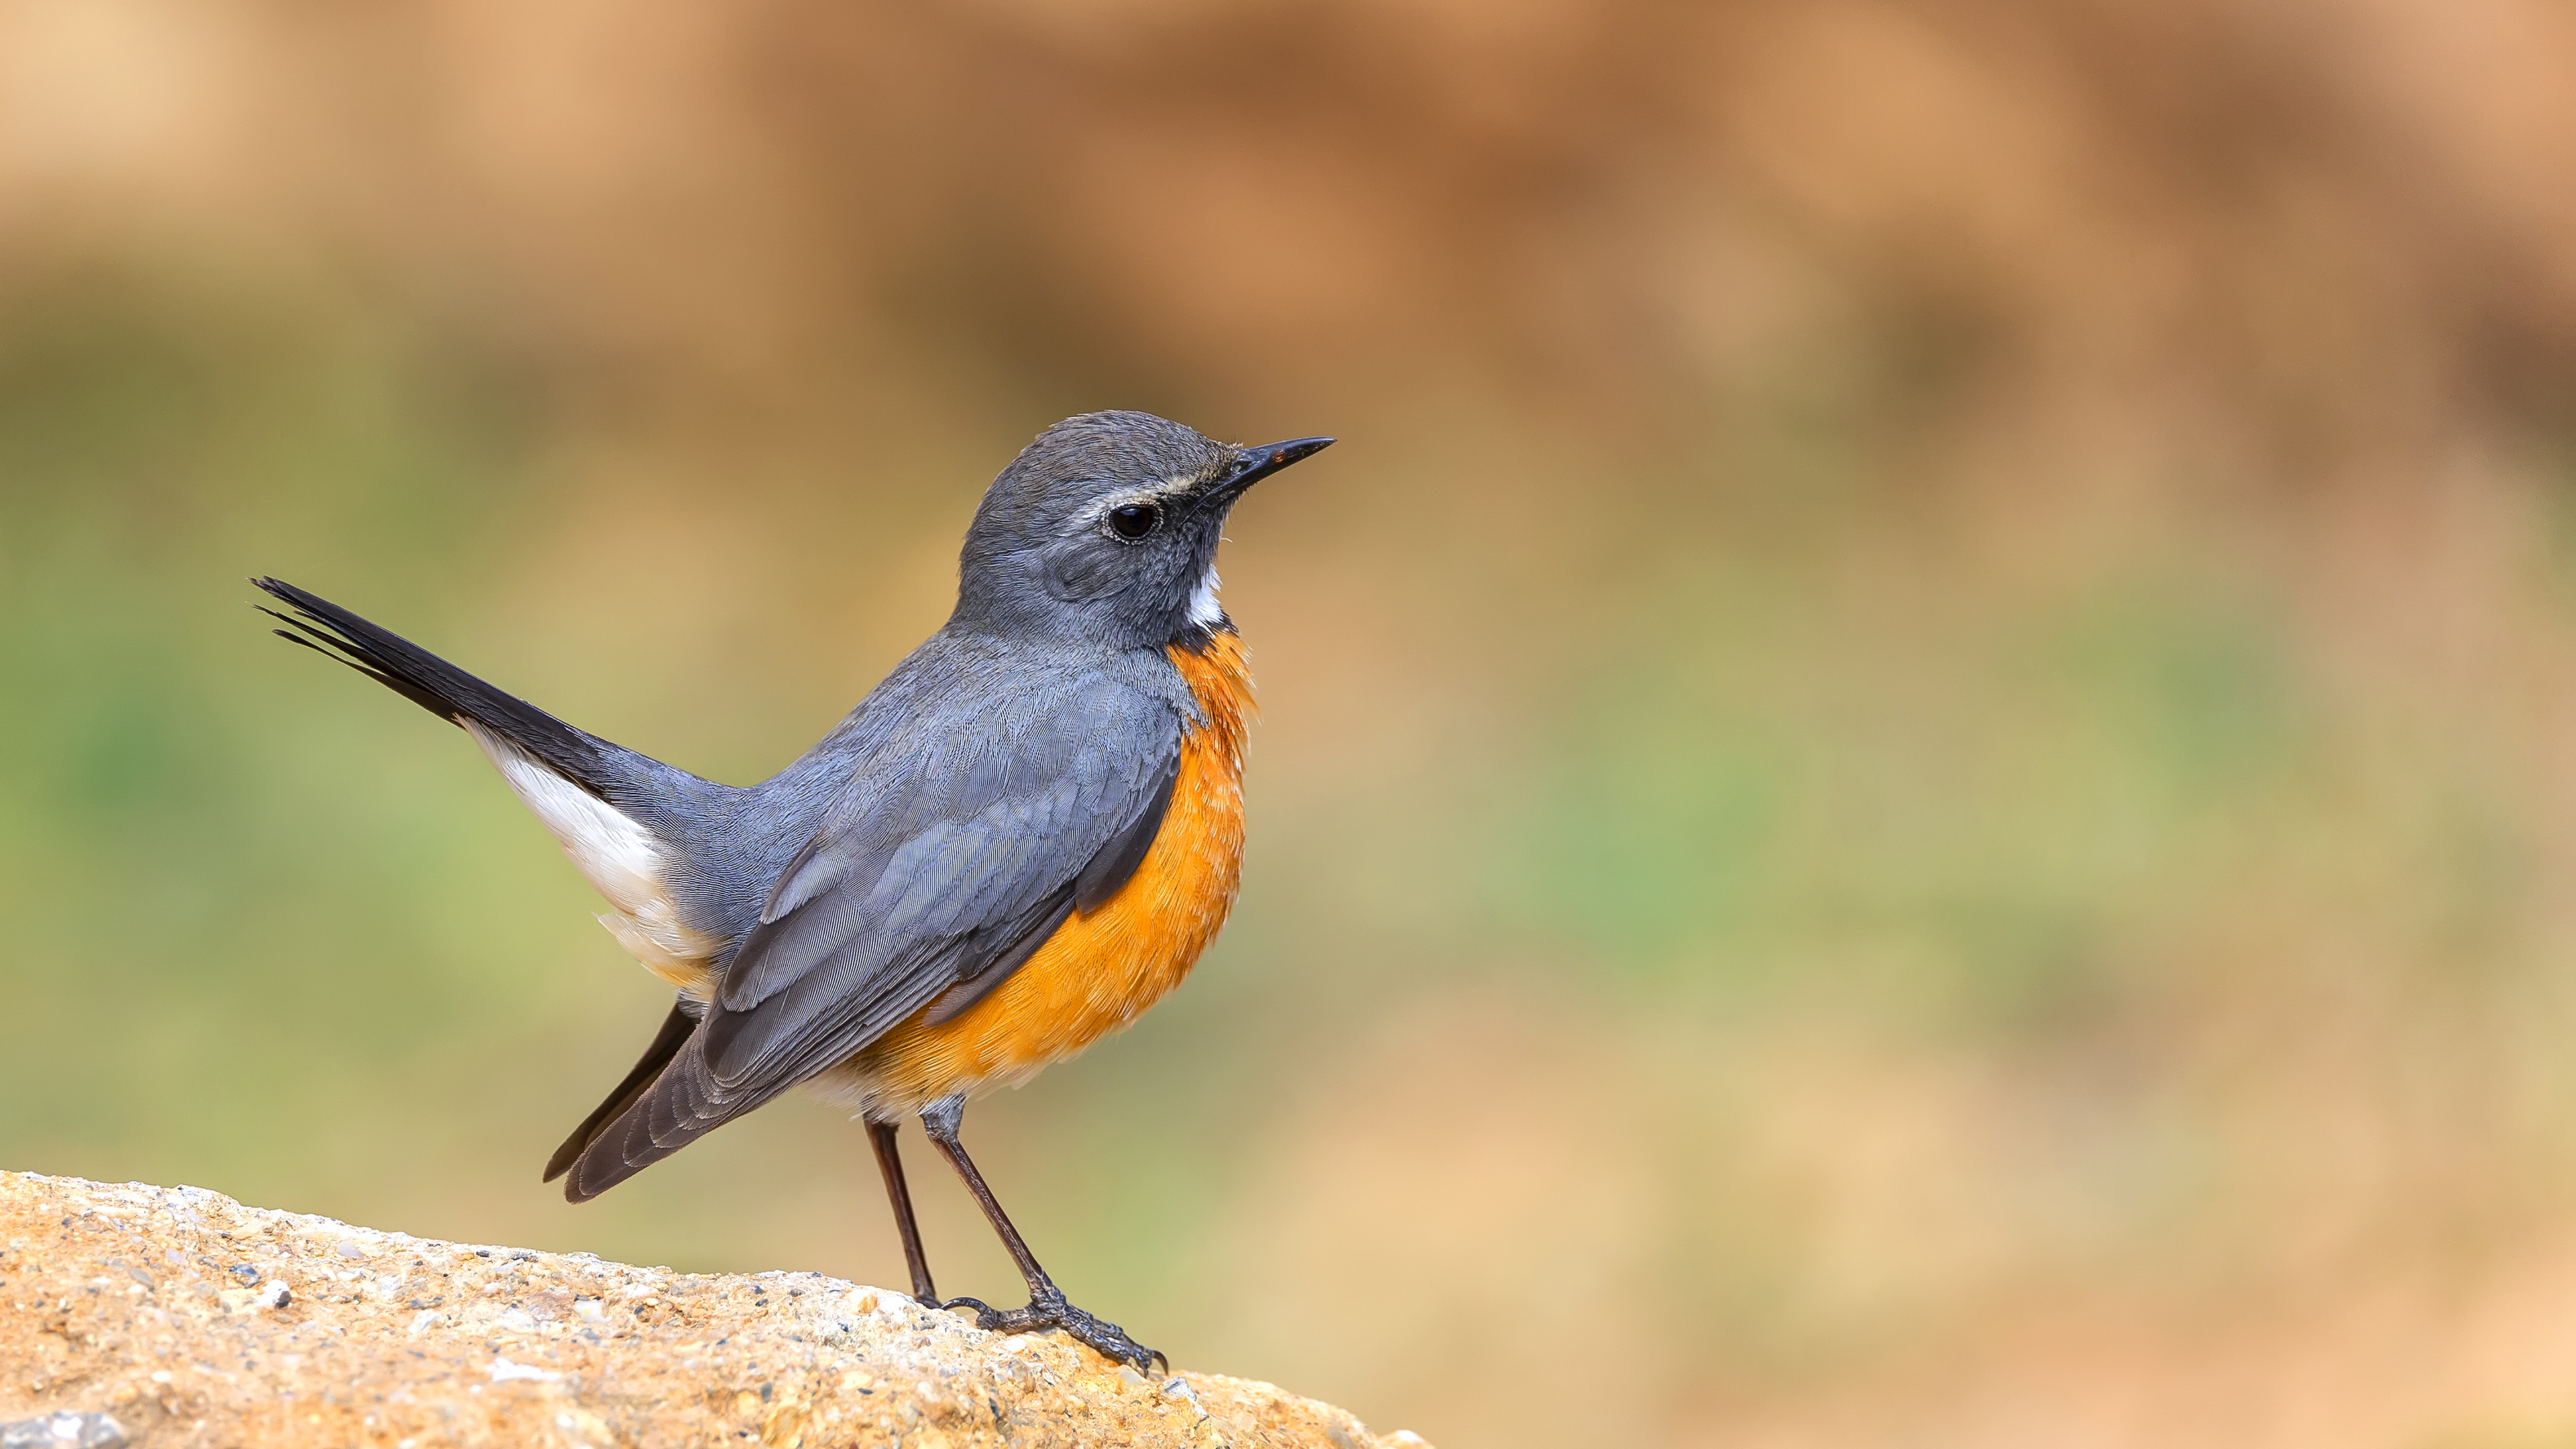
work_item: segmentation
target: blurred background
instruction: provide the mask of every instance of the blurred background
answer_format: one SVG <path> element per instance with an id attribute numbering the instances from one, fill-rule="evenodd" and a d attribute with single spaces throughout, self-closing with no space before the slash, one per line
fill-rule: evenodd
<path id="1" fill-rule="evenodd" d="M 946 614 L 961 528 L 988 478 L 1042 425 L 1077 410 L 1142 407 L 1230 438 L 1342 437 L 1236 514 L 1224 574 L 1263 684 L 1241 909 L 1187 988 L 1120 1039 L 969 1117 L 986 1170 L 1073 1295 L 1191 1366 L 1275 1380 L 1443 1444 L 2529 1446 L 2576 1444 L 2576 85 L 2576 11 L 2552 1 L 1388 0 L 543 5 L 0 0 L 0 1167 L 176 1183 L 410 1232 L 716 1270 L 806 1268 L 893 1284 L 904 1274 L 861 1132 L 814 1102 L 782 1102 L 579 1211 L 536 1180 L 549 1149 L 627 1067 L 668 999 L 590 920 L 591 894 L 462 738 L 390 694 L 267 637 L 244 576 L 270 571 L 344 602 L 594 731 L 719 780 L 754 781 L 801 751 Z M 943 1287 L 1009 1298 L 1015 1279 L 968 1203 L 907 1134 Z"/>

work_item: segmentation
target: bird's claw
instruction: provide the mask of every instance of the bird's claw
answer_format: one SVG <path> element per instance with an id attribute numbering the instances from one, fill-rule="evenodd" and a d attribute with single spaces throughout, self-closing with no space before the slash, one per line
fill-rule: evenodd
<path id="1" fill-rule="evenodd" d="M 1000 1310 L 970 1296 L 950 1299 L 938 1305 L 943 1310 L 969 1306 L 977 1311 L 977 1326 L 987 1331 L 1024 1333 L 1058 1328 L 1107 1358 L 1157 1373 L 1168 1373 L 1169 1363 L 1165 1354 L 1138 1344 L 1121 1328 L 1071 1305 L 1058 1291 L 1037 1294 L 1023 1309 Z"/>

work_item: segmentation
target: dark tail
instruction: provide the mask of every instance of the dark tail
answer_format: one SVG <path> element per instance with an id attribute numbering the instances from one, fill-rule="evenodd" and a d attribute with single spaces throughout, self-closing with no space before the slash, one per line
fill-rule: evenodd
<path id="1" fill-rule="evenodd" d="M 614 808 L 639 793 L 641 771 L 689 779 L 579 730 L 340 607 L 275 578 L 251 581 L 292 611 L 261 610 L 285 625 L 276 634 L 352 667 L 441 717 L 495 734 Z M 714 1090 L 701 1053 L 689 1051 L 699 1020 L 686 1006 L 675 1006 L 630 1073 L 556 1151 L 544 1172 L 548 1182 L 571 1172 L 566 1196 L 583 1202 L 765 1098 L 710 1111 Z"/>
<path id="2" fill-rule="evenodd" d="M 293 615 L 262 607 L 262 611 L 290 627 L 273 630 L 277 635 L 342 662 L 453 723 L 472 722 L 508 740 L 592 794 L 607 800 L 612 766 L 602 742 L 521 699 L 508 694 L 352 612 L 275 578 L 253 578 L 254 585 L 291 608 Z"/>
<path id="3" fill-rule="evenodd" d="M 565 1197 L 576 1203 L 590 1200 L 655 1163 L 674 1154 L 708 1132 L 777 1096 L 784 1083 L 759 1092 L 728 1097 L 717 1088 L 704 1056 L 702 1036 L 693 1022 L 681 1033 L 652 1081 L 611 1098 L 617 1109 L 613 1116 L 604 1108 L 585 1129 L 589 1137 L 571 1157 Z M 666 1023 L 666 1034 L 676 1032 L 677 1022 Z"/>
<path id="4" fill-rule="evenodd" d="M 630 1073 L 556 1150 L 546 1167 L 542 1181 L 551 1182 L 571 1168 L 587 1147 L 649 1090 L 678 1053 L 697 1023 L 695 1017 L 684 1007 L 676 1004 Z"/>

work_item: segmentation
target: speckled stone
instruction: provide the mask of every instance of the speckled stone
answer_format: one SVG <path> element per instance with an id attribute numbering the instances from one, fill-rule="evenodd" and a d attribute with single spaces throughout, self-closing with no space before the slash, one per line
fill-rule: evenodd
<path id="1" fill-rule="evenodd" d="M 1348 1413 L 1251 1381 L 1187 1372 L 1159 1382 L 1053 1336 L 998 1336 L 895 1292 L 804 1273 L 698 1276 L 571 1256 L 431 1241 L 240 1204 L 210 1191 L 0 1173 L 0 1426 L 69 1414 L 106 1415 L 129 1443 L 161 1449 L 343 1444 L 425 1449 L 429 1446 L 902 1445 L 906 1449 L 1098 1445 L 1388 1449 L 1424 1443 L 1409 1432 L 1376 1436 Z"/>

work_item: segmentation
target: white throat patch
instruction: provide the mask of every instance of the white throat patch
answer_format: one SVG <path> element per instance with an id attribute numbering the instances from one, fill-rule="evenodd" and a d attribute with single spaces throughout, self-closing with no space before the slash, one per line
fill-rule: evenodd
<path id="1" fill-rule="evenodd" d="M 1212 564 L 1196 587 L 1189 602 L 1188 619 L 1190 623 L 1201 628 L 1212 629 L 1225 618 L 1218 597 L 1220 578 Z"/>

